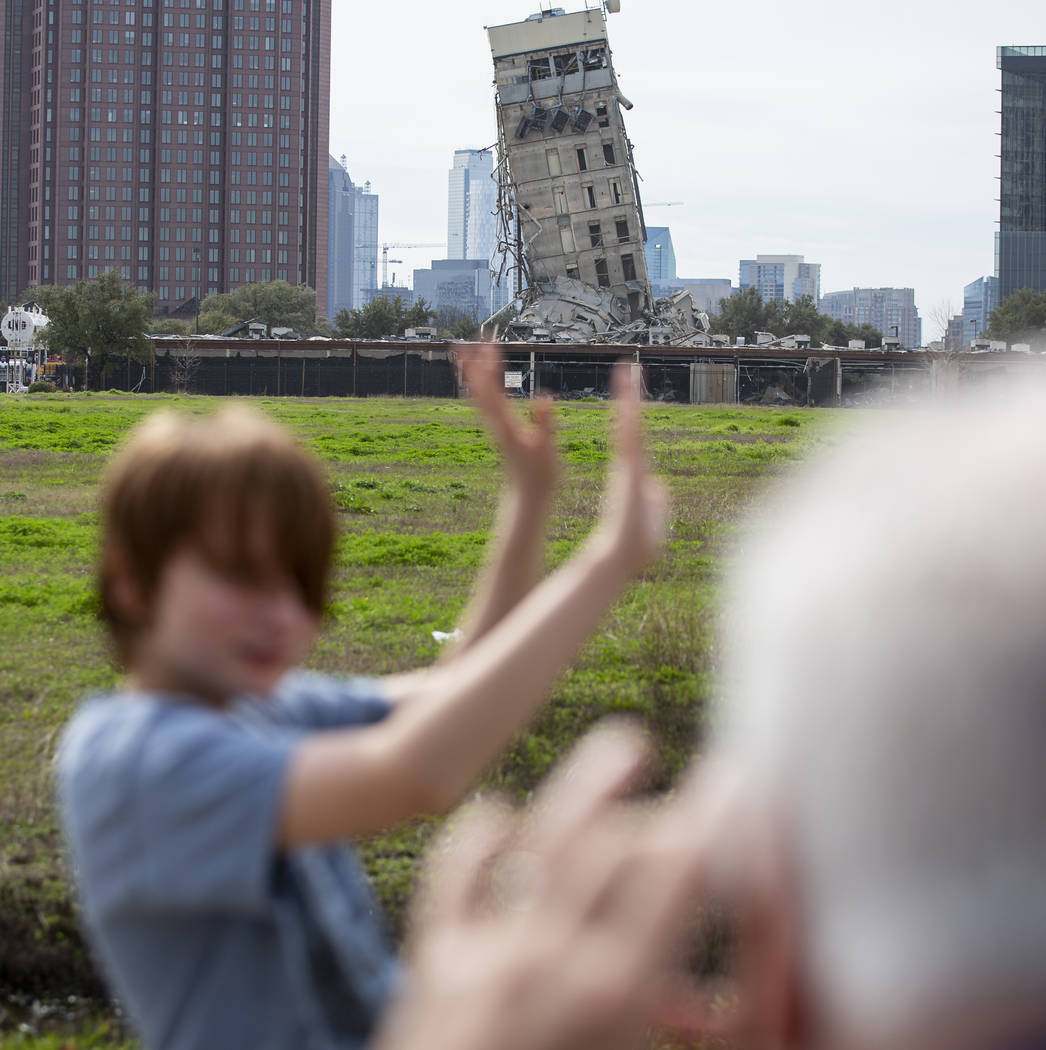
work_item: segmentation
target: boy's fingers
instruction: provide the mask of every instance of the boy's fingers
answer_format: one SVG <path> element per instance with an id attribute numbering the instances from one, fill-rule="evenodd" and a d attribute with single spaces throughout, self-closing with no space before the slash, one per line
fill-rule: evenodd
<path id="1" fill-rule="evenodd" d="M 496 379 L 502 367 L 500 352 L 489 344 L 485 344 L 470 358 L 465 358 L 467 365 L 466 377 L 473 398 L 480 408 L 496 440 L 503 447 L 512 435 L 512 424 L 506 399 Z"/>
<path id="2" fill-rule="evenodd" d="M 488 395 L 493 385 L 493 376 L 497 362 L 493 351 L 489 346 L 483 345 L 475 352 L 464 358 L 464 366 L 466 377 L 473 394 L 477 399 Z"/>
<path id="3" fill-rule="evenodd" d="M 532 418 L 539 432 L 543 435 L 551 436 L 555 431 L 555 417 L 552 400 L 546 394 L 533 399 Z"/>
<path id="4" fill-rule="evenodd" d="M 611 381 L 611 391 L 614 398 L 620 401 L 639 399 L 639 364 L 624 357 L 613 366 Z"/>
<path id="5" fill-rule="evenodd" d="M 613 442 L 617 457 L 631 466 L 638 466 L 641 462 L 641 453 L 642 445 L 640 431 L 639 394 L 639 366 L 630 361 L 621 361 L 613 367 L 612 387 L 616 403 L 616 410 L 613 431 Z"/>
<path id="6" fill-rule="evenodd" d="M 457 921 L 474 912 L 484 899 L 490 870 L 499 852 L 503 850 L 516 831 L 517 819 L 505 803 L 492 800 L 481 800 L 466 808 L 454 817 L 452 825 L 426 857 L 415 907 L 415 921 L 418 929 L 423 930 L 439 924 Z"/>

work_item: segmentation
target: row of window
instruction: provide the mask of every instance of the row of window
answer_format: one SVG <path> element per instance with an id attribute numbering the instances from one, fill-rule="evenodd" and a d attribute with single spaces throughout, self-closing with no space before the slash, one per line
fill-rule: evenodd
<path id="1" fill-rule="evenodd" d="M 119 25 L 121 21 L 119 10 L 110 11 L 108 19 L 105 19 L 105 14 L 100 6 L 91 12 L 91 22 L 95 24 L 104 24 L 107 20 L 110 25 Z M 81 25 L 84 21 L 83 12 L 75 9 L 70 12 L 70 24 Z M 126 11 L 123 20 L 125 25 L 131 26 L 136 24 L 136 11 Z M 153 23 L 153 14 L 149 12 L 143 12 L 141 25 L 151 27 Z"/>
<path id="2" fill-rule="evenodd" d="M 154 65 L 154 58 L 152 33 L 142 32 L 141 49 L 121 51 L 113 47 L 106 51 L 99 47 L 90 48 L 87 60 L 94 66 L 117 66 L 121 64 L 128 67 Z M 208 64 L 202 43 L 193 51 L 185 42 L 179 51 L 165 50 L 160 53 L 160 63 L 165 66 L 206 68 Z M 230 64 L 233 69 L 276 69 L 276 56 L 241 52 L 231 54 Z M 79 81 L 82 71 L 77 67 L 84 61 L 81 49 L 75 48 L 69 52 L 70 78 Z M 285 53 L 279 63 L 280 73 L 292 73 L 294 69 L 294 59 Z M 211 55 L 210 67 L 218 71 L 224 67 L 224 55 L 216 52 Z M 46 64 L 49 83 L 53 74 L 54 52 L 48 49 Z M 34 83 L 39 83 L 39 72 L 34 70 Z M 102 72 L 92 70 L 92 80 L 101 79 L 94 74 Z M 215 48 L 223 48 L 224 44 L 216 43 Z M 80 42 L 78 37 L 74 42 Z"/>
<path id="3" fill-rule="evenodd" d="M 562 160 L 558 147 L 546 148 L 546 161 L 550 177 L 558 177 L 563 173 Z M 616 166 L 619 162 L 616 156 L 615 144 L 611 141 L 601 143 L 603 162 L 605 167 Z M 575 153 L 578 173 L 586 172 L 590 166 L 589 157 L 587 147 L 577 147 Z"/>
<path id="4" fill-rule="evenodd" d="M 136 41 L 136 34 L 134 30 L 110 30 L 107 41 L 102 30 L 92 30 L 90 36 L 90 43 L 96 45 L 108 42 L 111 46 L 121 44 L 133 46 Z M 78 45 L 84 43 L 83 31 L 74 28 L 70 33 L 70 43 Z M 152 46 L 154 35 L 150 32 L 142 32 L 142 46 Z"/>
<path id="5" fill-rule="evenodd" d="M 237 0 L 232 0 L 231 4 L 232 10 L 275 13 L 277 10 L 277 0 Z M 198 10 L 207 10 L 206 0 L 162 0 L 161 6 L 165 9 L 176 9 L 188 10 L 194 7 Z M 293 14 L 294 9 L 293 0 L 281 0 L 279 8 L 285 15 Z M 213 11 L 224 11 L 229 0 L 212 0 Z M 141 7 L 146 8 L 154 7 L 154 0 L 141 0 Z M 137 0 L 122 0 L 125 7 L 137 7 Z M 69 0 L 74 7 L 85 6 L 85 0 Z M 93 0 L 93 5 L 99 9 L 105 6 L 105 0 Z M 115 8 L 120 7 L 120 0 L 109 0 L 109 6 Z M 50 25 L 54 22 L 54 12 L 50 11 L 48 21 Z M 36 12 L 35 25 L 40 25 L 40 13 Z M 304 16 L 305 10 L 304 4 L 301 10 Z M 54 6 L 54 0 L 50 0 L 51 5 Z"/>
<path id="6" fill-rule="evenodd" d="M 595 263 L 595 270 L 597 285 L 604 288 L 611 288 L 611 282 L 607 258 L 596 258 Z M 634 257 L 631 253 L 620 256 L 621 261 L 623 280 L 628 282 L 637 280 L 637 276 Z M 578 267 L 572 266 L 566 268 L 566 277 L 576 280 L 580 280 L 580 273 Z"/>

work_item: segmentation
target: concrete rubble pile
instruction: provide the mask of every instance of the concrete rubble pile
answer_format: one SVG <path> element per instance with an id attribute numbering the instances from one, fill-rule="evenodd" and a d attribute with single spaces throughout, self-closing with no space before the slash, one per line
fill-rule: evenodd
<path id="1" fill-rule="evenodd" d="M 639 345 L 704 346 L 712 344 L 708 316 L 698 309 L 690 293 L 683 290 L 669 297 L 656 300 L 652 310 L 644 311 L 638 319 L 630 319 L 627 307 L 609 290 L 592 287 L 578 280 L 558 276 L 534 290 L 521 313 L 506 326 L 505 337 L 508 341 L 589 344 L 606 343 Z"/>

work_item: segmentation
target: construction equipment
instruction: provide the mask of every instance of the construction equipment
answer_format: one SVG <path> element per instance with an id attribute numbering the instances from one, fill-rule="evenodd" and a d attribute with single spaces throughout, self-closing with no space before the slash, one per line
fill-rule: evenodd
<path id="1" fill-rule="evenodd" d="M 445 242 L 441 243 L 413 243 L 387 242 L 382 244 L 382 287 L 388 287 L 388 266 L 391 261 L 394 264 L 401 264 L 404 260 L 396 259 L 389 259 L 389 249 L 394 249 L 405 248 L 411 249 L 418 248 L 425 248 L 446 247 Z"/>

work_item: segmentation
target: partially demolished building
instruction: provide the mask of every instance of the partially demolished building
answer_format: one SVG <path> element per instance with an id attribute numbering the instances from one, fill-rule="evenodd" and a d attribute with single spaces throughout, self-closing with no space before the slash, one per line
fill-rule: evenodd
<path id="1" fill-rule="evenodd" d="M 607 342 L 692 344 L 707 331 L 707 318 L 700 314 L 687 292 L 653 303 L 643 247 L 646 233 L 632 149 L 621 114 L 632 105 L 620 92 L 613 66 L 603 8 L 596 7 L 573 13 L 555 9 L 530 16 L 526 21 L 487 28 L 495 69 L 499 139 L 499 210 L 502 246 L 525 278 L 524 308 L 505 333 L 508 339 L 548 342 Z"/>

